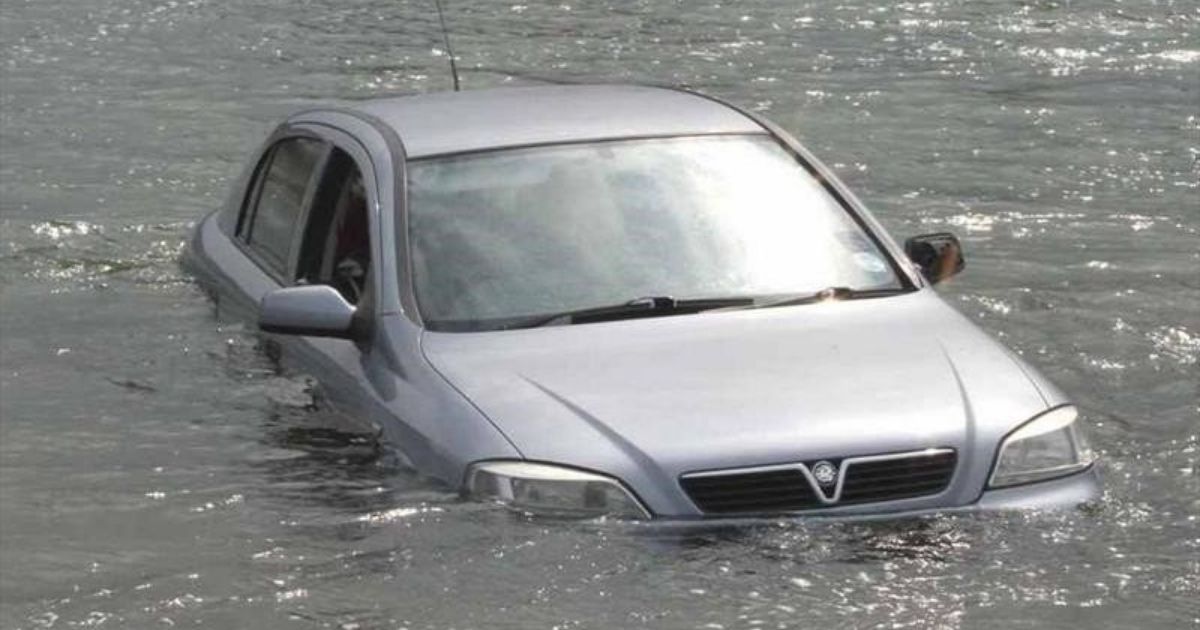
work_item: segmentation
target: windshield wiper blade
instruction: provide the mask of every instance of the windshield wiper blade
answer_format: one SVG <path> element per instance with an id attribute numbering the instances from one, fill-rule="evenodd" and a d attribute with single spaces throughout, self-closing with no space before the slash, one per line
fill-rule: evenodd
<path id="1" fill-rule="evenodd" d="M 530 317 L 510 325 L 505 328 L 525 328 L 598 321 L 606 321 L 647 316 L 654 314 L 679 314 L 694 313 L 715 309 L 752 306 L 756 300 L 750 297 L 727 297 L 680 299 L 669 296 L 643 296 L 622 303 L 567 311 Z"/>
<path id="2" fill-rule="evenodd" d="M 643 296 L 621 303 L 532 316 L 510 322 L 502 329 L 532 328 L 547 326 L 618 320 L 652 316 L 755 309 L 804 304 L 832 300 L 841 300 L 883 296 L 904 292 L 903 289 L 889 288 L 860 290 L 842 286 L 826 288 L 816 292 L 764 300 L 760 297 L 744 296 L 678 299 L 671 296 Z"/>
<path id="3" fill-rule="evenodd" d="M 904 292 L 904 289 L 894 288 L 858 289 L 842 286 L 834 286 L 825 288 L 815 292 L 796 295 L 792 295 L 761 301 L 757 301 L 748 305 L 732 307 L 726 310 L 745 310 L 800 305 L 828 301 L 844 300 L 885 296 Z"/>
<path id="4" fill-rule="evenodd" d="M 823 288 L 813 293 L 790 296 L 765 301 L 755 304 L 749 308 L 767 308 L 805 304 L 834 300 L 846 299 L 854 294 L 854 290 L 848 287 L 840 286 Z"/>

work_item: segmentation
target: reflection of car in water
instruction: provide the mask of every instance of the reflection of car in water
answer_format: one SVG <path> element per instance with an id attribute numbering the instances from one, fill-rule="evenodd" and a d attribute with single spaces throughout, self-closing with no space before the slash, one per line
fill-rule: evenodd
<path id="1" fill-rule="evenodd" d="M 698 94 L 618 85 L 492 90 L 398 98 L 298 113 L 276 128 L 236 185 L 228 203 L 197 226 L 188 261 L 223 304 L 240 304 L 300 368 L 319 378 L 338 407 L 375 424 L 415 467 L 473 495 L 541 513 L 685 518 L 793 513 L 840 515 L 1078 504 L 1098 495 L 1098 480 L 1074 409 L 1055 387 L 941 301 L 930 285 L 962 268 L 961 247 L 948 233 L 915 237 L 899 249 L 834 176 L 790 137 L 764 120 Z"/>

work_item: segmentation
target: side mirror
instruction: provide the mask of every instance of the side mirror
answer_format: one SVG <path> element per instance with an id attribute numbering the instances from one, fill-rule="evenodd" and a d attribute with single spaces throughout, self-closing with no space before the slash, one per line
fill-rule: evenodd
<path id="1" fill-rule="evenodd" d="M 961 244 L 954 234 L 943 232 L 916 236 L 905 241 L 904 247 L 906 255 L 917 265 L 923 275 L 930 283 L 935 284 L 962 271 L 965 265 Z"/>
<path id="2" fill-rule="evenodd" d="M 352 339 L 354 318 L 356 310 L 338 291 L 327 285 L 309 285 L 282 288 L 267 293 L 261 300 L 258 324 L 261 331 L 284 334 Z"/>

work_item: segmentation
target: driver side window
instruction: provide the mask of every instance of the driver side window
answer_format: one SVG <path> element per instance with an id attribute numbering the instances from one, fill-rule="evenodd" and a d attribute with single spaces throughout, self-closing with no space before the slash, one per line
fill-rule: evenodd
<path id="1" fill-rule="evenodd" d="M 336 288 L 350 304 L 359 304 L 368 288 L 372 264 L 369 232 L 367 196 L 361 171 L 351 157 L 339 149 L 334 149 L 315 193 L 304 236 L 297 274 L 298 280 L 308 284 L 323 284 Z"/>

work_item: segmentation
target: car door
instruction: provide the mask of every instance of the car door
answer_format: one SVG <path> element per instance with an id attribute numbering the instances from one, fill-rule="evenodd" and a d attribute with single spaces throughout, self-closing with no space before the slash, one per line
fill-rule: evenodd
<path id="1" fill-rule="evenodd" d="M 314 177 L 289 249 L 288 284 L 320 284 L 332 286 L 358 311 L 356 316 L 367 335 L 358 340 L 288 335 L 274 336 L 296 365 L 316 377 L 327 400 L 342 413 L 360 423 L 378 426 L 387 419 L 387 408 L 369 375 L 380 371 L 380 357 L 374 346 L 375 337 L 370 332 L 376 322 L 379 285 L 379 253 L 377 188 L 369 156 L 349 135 L 324 127 L 319 132 L 330 147 Z"/>
<path id="2" fill-rule="evenodd" d="M 333 187 L 341 184 L 353 160 L 329 138 L 325 130 L 299 126 L 289 126 L 278 131 L 261 158 L 244 192 L 233 241 L 245 258 L 230 275 L 234 279 L 240 299 L 256 318 L 261 297 L 272 290 L 301 283 L 321 281 L 310 274 L 300 275 L 312 250 L 325 244 L 313 241 L 317 223 L 328 220 L 327 210 L 337 201 Z M 345 408 L 354 407 L 359 383 L 361 349 L 351 341 L 265 334 L 261 343 L 267 354 L 318 379 L 325 390 Z M 362 267 L 369 268 L 370 252 L 368 247 L 358 253 L 366 255 Z M 371 307 L 366 304 L 361 317 L 371 317 Z M 350 302 L 361 302 L 360 296 Z M 359 191 L 366 186 L 360 181 Z"/>

